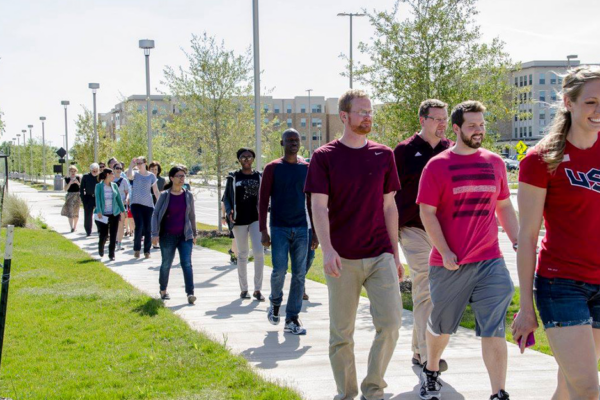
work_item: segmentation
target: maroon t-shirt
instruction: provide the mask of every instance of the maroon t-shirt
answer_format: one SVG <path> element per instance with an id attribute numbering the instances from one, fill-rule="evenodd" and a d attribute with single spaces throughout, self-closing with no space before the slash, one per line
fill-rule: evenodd
<path id="1" fill-rule="evenodd" d="M 384 194 L 400 190 L 400 184 L 392 150 L 386 146 L 370 141 L 364 147 L 357 149 L 351 148 L 343 144 L 337 139 L 316 150 L 311 158 L 304 192 L 325 194 L 329 196 L 328 201 L 331 243 L 340 256 L 347 259 L 359 259 L 376 257 L 386 252 L 394 254 L 386 227 L 383 206 Z"/>
<path id="2" fill-rule="evenodd" d="M 175 235 L 180 235 L 184 234 L 186 209 L 187 208 L 185 192 L 179 195 L 170 194 L 167 210 L 163 218 L 164 224 L 164 230 L 166 234 Z"/>

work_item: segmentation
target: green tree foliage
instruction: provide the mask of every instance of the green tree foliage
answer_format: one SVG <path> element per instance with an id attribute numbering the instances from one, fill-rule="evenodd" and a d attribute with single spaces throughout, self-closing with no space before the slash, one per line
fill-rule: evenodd
<path id="1" fill-rule="evenodd" d="M 70 148 L 71 160 L 76 163 L 79 169 L 83 173 L 88 173 L 89 165 L 94 162 L 94 141 L 93 112 L 83 106 L 83 113 L 78 114 L 76 122 L 76 131 L 75 144 Z M 97 128 L 98 138 L 98 162 L 105 162 L 112 156 L 114 149 L 114 141 L 102 126 L 99 123 Z"/>
<path id="2" fill-rule="evenodd" d="M 374 120 L 380 141 L 390 146 L 420 130 L 417 114 L 419 105 L 424 99 L 437 98 L 448 103 L 450 107 L 469 99 L 482 101 L 487 108 L 486 118 L 488 125 L 487 145 L 488 149 L 504 123 L 514 115 L 513 87 L 509 81 L 509 75 L 513 66 L 502 42 L 497 38 L 488 43 L 483 43 L 479 26 L 474 22 L 478 13 L 475 6 L 477 0 L 402 0 L 396 2 L 392 10 L 367 12 L 370 22 L 375 29 L 373 41 L 360 43 L 359 50 L 367 55 L 372 62 L 368 65 L 359 65 L 356 75 L 361 82 L 369 86 L 373 98 L 383 104 L 377 111 Z M 411 12 L 406 19 L 400 21 L 398 13 L 400 3 L 406 4 Z"/>
<path id="3" fill-rule="evenodd" d="M 0 135 L 2 135 L 5 131 L 5 121 L 4 123 L 3 116 L 4 114 L 1 109 L 0 112 Z"/>
<path id="4" fill-rule="evenodd" d="M 166 67 L 164 71 L 165 78 L 164 82 L 177 105 L 178 111 L 167 129 L 167 135 L 186 148 L 194 150 L 202 166 L 201 174 L 208 180 L 216 177 L 219 202 L 221 198 L 221 182 L 226 173 L 236 166 L 235 153 L 239 147 L 254 147 L 254 118 L 252 104 L 251 58 L 249 50 L 240 56 L 225 48 L 224 42 L 219 42 L 205 33 L 201 36 L 193 35 L 191 41 L 191 52 L 185 52 L 189 65 L 185 68 Z M 263 114 L 263 124 L 262 143 L 271 143 L 270 132 L 273 125 L 265 123 Z M 220 203 L 214 205 L 220 209 Z"/>

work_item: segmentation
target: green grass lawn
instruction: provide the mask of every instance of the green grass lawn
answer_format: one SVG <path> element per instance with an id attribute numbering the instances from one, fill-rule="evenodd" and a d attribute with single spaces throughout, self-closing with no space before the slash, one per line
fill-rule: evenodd
<path id="1" fill-rule="evenodd" d="M 267 382 L 254 373 L 243 358 L 229 353 L 226 347 L 193 330 L 159 301 L 144 295 L 100 263 L 93 260 L 75 245 L 57 233 L 45 230 L 15 229 L 14 251 L 0 384 L 0 395 L 18 399 L 264 399 L 301 399 L 294 391 Z M 1 243 L 3 248 L 5 232 L 3 228 Z"/>

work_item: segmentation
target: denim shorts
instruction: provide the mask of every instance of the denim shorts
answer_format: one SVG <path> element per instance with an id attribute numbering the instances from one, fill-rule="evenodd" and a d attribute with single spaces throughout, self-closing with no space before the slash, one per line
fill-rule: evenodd
<path id="1" fill-rule="evenodd" d="M 557 327 L 563 327 L 583 325 L 592 325 L 593 328 L 600 329 L 600 285 L 589 284 L 584 282 L 561 278 L 547 278 L 536 275 L 534 283 L 534 293 L 539 314 L 545 329 Z"/>

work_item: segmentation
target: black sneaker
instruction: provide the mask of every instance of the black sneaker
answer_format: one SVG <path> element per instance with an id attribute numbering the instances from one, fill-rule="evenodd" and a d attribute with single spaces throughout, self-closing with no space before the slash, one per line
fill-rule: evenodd
<path id="1" fill-rule="evenodd" d="M 285 326 L 284 328 L 284 332 L 291 333 L 295 335 L 305 335 L 306 333 L 306 329 L 302 327 L 302 325 L 299 319 L 297 318 L 293 318 L 290 320 L 286 320 Z"/>
<path id="2" fill-rule="evenodd" d="M 279 311 L 280 307 L 281 306 L 274 306 L 271 304 L 267 310 L 269 322 L 273 325 L 278 325 L 280 321 Z"/>
<path id="3" fill-rule="evenodd" d="M 253 293 L 253 297 L 258 301 L 265 301 L 265 297 L 262 295 L 260 291 L 256 291 Z"/>
<path id="4" fill-rule="evenodd" d="M 159 292 L 159 293 L 161 300 L 170 300 L 170 296 L 168 292 L 166 292 L 163 294 Z"/>
<path id="5" fill-rule="evenodd" d="M 427 400 L 441 400 L 441 387 L 442 385 L 439 381 L 439 372 L 435 371 L 430 371 L 426 369 L 426 363 L 424 363 L 423 368 L 420 374 L 420 383 L 421 385 L 419 395 L 420 399 Z"/>
<path id="6" fill-rule="evenodd" d="M 493 394 L 490 398 L 490 400 L 498 399 L 499 400 L 509 400 L 509 394 L 505 391 L 501 389 L 497 394 Z"/>
<path id="7" fill-rule="evenodd" d="M 248 291 L 242 291 L 240 294 L 240 298 L 243 299 L 249 299 L 251 298 L 249 294 L 248 295 Z"/>
<path id="8" fill-rule="evenodd" d="M 188 303 L 193 305 L 194 304 L 196 300 L 196 296 L 192 294 L 188 294 L 187 297 Z"/>

